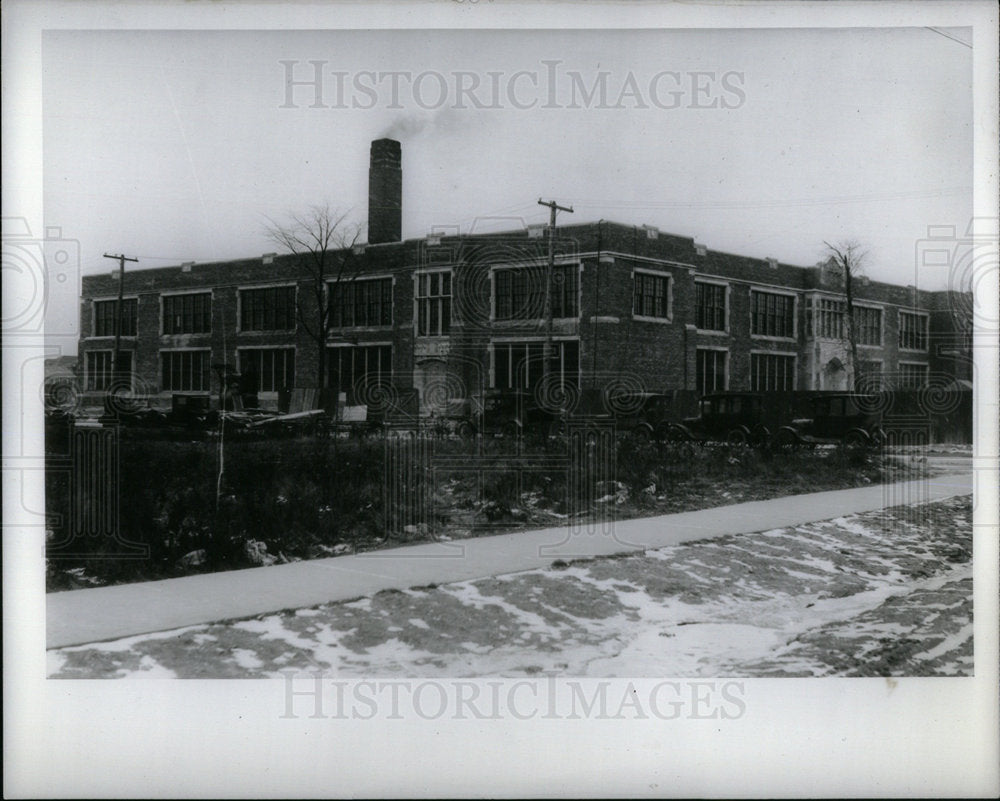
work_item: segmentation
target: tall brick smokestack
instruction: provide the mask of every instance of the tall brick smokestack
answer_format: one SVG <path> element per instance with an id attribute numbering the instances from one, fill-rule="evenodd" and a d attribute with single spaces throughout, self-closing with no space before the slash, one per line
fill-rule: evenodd
<path id="1" fill-rule="evenodd" d="M 369 188 L 368 239 L 369 245 L 401 241 L 402 199 L 401 145 L 399 141 L 387 138 L 372 141 L 370 155 Z"/>

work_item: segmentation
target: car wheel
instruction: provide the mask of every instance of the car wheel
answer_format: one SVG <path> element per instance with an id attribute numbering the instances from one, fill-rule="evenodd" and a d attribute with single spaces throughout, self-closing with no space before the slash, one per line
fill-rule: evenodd
<path id="1" fill-rule="evenodd" d="M 731 447 L 740 448 L 745 447 L 748 443 L 749 437 L 748 439 L 747 432 L 742 428 L 733 428 L 727 435 L 727 442 Z"/>
<path id="2" fill-rule="evenodd" d="M 796 435 L 791 430 L 783 429 L 776 434 L 774 441 L 775 448 L 784 451 L 790 451 L 797 450 L 800 444 Z"/>

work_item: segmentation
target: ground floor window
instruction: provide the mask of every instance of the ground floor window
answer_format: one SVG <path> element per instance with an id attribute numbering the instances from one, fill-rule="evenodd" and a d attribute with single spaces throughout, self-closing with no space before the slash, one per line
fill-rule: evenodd
<path id="1" fill-rule="evenodd" d="M 754 353 L 751 356 L 751 391 L 792 391 L 795 387 L 795 355 Z"/>
<path id="2" fill-rule="evenodd" d="M 856 385 L 860 391 L 877 391 L 884 389 L 883 370 L 883 364 L 881 360 L 859 360 L 857 374 Z"/>
<path id="3" fill-rule="evenodd" d="M 101 391 L 109 389 L 112 381 L 113 355 L 113 350 L 103 350 L 99 351 L 88 351 L 86 355 L 86 390 L 91 391 Z M 121 375 L 127 376 L 130 384 L 133 370 L 133 355 L 131 351 L 120 351 L 118 370 Z"/>
<path id="4" fill-rule="evenodd" d="M 928 374 L 928 365 L 924 364 L 908 363 L 899 363 L 899 378 L 898 389 L 919 389 L 923 387 L 927 380 Z"/>
<path id="5" fill-rule="evenodd" d="M 711 392 L 727 390 L 727 351 L 710 349 L 697 349 L 696 354 L 696 390 L 703 395 Z"/>
<path id="6" fill-rule="evenodd" d="M 499 389 L 533 389 L 544 374 L 544 341 L 531 341 L 517 342 L 493 342 L 493 387 Z M 575 386 L 579 384 L 579 341 L 554 341 L 553 346 L 553 368 L 558 374 L 562 382 Z"/>
<path id="7" fill-rule="evenodd" d="M 390 381 L 392 369 L 392 345 L 367 345 L 356 346 L 328 348 L 328 386 L 336 391 L 348 393 L 348 401 L 352 403 L 355 395 L 364 395 L 364 385 L 368 383 Z"/>
<path id="8" fill-rule="evenodd" d="M 205 392 L 210 391 L 210 350 L 169 351 L 161 351 L 161 386 L 163 391 L 182 391 Z"/>
<path id="9" fill-rule="evenodd" d="M 238 349 L 238 368 L 243 378 L 246 387 L 256 392 L 276 392 L 294 387 L 295 359 L 295 348 L 278 348 L 274 349 L 258 348 Z"/>

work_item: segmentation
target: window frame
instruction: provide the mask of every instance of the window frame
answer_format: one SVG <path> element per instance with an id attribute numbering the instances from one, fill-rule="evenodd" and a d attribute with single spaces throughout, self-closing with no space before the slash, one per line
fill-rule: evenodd
<path id="1" fill-rule="evenodd" d="M 794 352 L 759 349 L 754 349 L 749 352 L 750 359 L 749 382 L 751 392 L 767 392 L 796 391 L 798 380 L 798 354 Z M 771 388 L 758 389 L 754 383 L 754 358 L 762 356 L 787 359 L 791 359 L 791 369 L 788 373 L 791 378 L 791 386 L 786 389 L 769 389 Z"/>
<path id="2" fill-rule="evenodd" d="M 414 336 L 423 339 L 435 338 L 440 339 L 449 337 L 454 323 L 454 290 L 455 286 L 454 271 L 451 267 L 421 269 L 414 272 L 413 277 L 414 284 L 413 291 L 413 316 Z M 429 306 L 436 303 L 438 308 L 437 315 L 437 333 L 421 333 L 421 311 L 426 301 Z M 448 275 L 448 294 L 426 295 L 421 295 L 421 283 L 423 278 L 427 277 L 429 285 L 434 275 L 439 276 L 439 289 L 441 280 L 440 276 Z M 447 299 L 447 325 L 445 325 L 445 317 L 442 306 Z M 428 331 L 430 331 L 430 325 L 428 320 Z"/>
<path id="3" fill-rule="evenodd" d="M 110 388 L 111 378 L 111 366 L 114 355 L 114 348 L 94 348 L 84 351 L 83 367 L 84 373 L 83 382 L 84 392 L 105 392 Z M 130 354 L 129 383 L 130 390 L 135 388 L 135 364 L 136 352 L 134 348 L 124 349 L 119 350 L 120 354 Z M 106 371 L 92 371 L 90 365 L 91 357 L 99 354 L 105 357 L 108 365 Z M 95 373 L 107 376 L 107 380 L 101 382 L 103 386 L 92 386 Z"/>
<path id="4" fill-rule="evenodd" d="M 237 299 L 236 322 L 236 332 L 243 334 L 295 333 L 298 329 L 298 293 L 299 287 L 296 282 L 284 282 L 280 283 L 237 286 L 236 291 Z M 270 290 L 285 289 L 293 289 L 291 303 L 291 328 L 244 328 L 243 323 L 244 301 L 244 293 Z"/>
<path id="5" fill-rule="evenodd" d="M 749 291 L 749 330 L 752 337 L 756 339 L 782 342 L 797 341 L 798 337 L 798 293 L 791 291 L 785 291 L 757 286 L 750 286 Z M 755 315 L 754 294 L 770 295 L 791 298 L 791 333 L 787 335 L 763 334 L 754 332 L 754 323 Z"/>
<path id="6" fill-rule="evenodd" d="M 636 267 L 631 271 L 632 285 L 632 318 L 639 321 L 669 324 L 673 322 L 673 291 L 674 277 L 672 272 L 657 270 L 645 267 Z M 666 308 L 666 316 L 662 317 L 642 314 L 637 311 L 639 276 L 649 276 L 663 279 L 665 283 L 664 300 Z"/>
<path id="7" fill-rule="evenodd" d="M 506 272 L 530 274 L 531 270 L 541 268 L 543 276 L 548 264 L 496 264 L 490 266 L 490 322 L 509 324 L 530 324 L 545 320 L 544 307 L 544 292 L 541 298 L 541 314 L 536 317 L 525 316 L 521 317 L 513 316 L 515 308 L 515 282 L 511 282 L 511 289 L 510 316 L 499 316 L 497 310 L 500 297 L 498 289 L 498 273 Z M 572 296 L 576 314 L 569 316 L 560 316 L 555 313 L 555 305 L 553 297 L 553 321 L 580 321 L 582 312 L 582 277 L 584 266 L 580 259 L 557 261 L 553 266 L 557 270 L 565 270 L 573 274 L 575 283 L 575 291 Z M 533 306 L 527 280 L 524 287 L 525 307 L 530 310 Z M 566 294 L 565 289 L 562 294 L 565 302 Z M 557 284 L 553 280 L 553 288 Z"/>
<path id="8" fill-rule="evenodd" d="M 391 330 L 395 323 L 395 274 L 375 274 L 373 275 L 354 276 L 349 279 L 339 281 L 331 279 L 324 282 L 325 300 L 330 309 L 330 330 Z M 373 304 L 371 296 L 364 298 L 360 304 L 356 288 L 360 284 L 370 284 L 388 282 L 389 288 L 388 307 L 388 322 L 372 324 L 367 322 L 362 324 L 356 323 L 358 310 L 363 308 L 366 317 L 370 314 Z M 343 324 L 343 305 L 345 298 L 342 293 L 336 302 L 340 305 L 340 312 L 331 300 L 331 287 L 340 285 L 350 290 L 351 324 Z M 380 309 L 385 303 L 383 288 L 379 293 L 379 300 L 375 301 Z M 337 324 L 338 316 L 341 322 Z"/>
<path id="9" fill-rule="evenodd" d="M 159 368 L 159 375 L 160 391 L 181 394 L 198 394 L 202 395 L 211 393 L 212 380 L 211 371 L 211 348 L 203 347 L 178 347 L 176 348 L 160 348 L 158 352 L 160 361 Z M 206 368 L 202 374 L 206 377 L 207 388 L 203 389 L 178 389 L 167 387 L 164 378 L 164 356 L 168 354 L 182 354 L 185 353 L 200 353 L 207 354 L 207 361 Z"/>
<path id="10" fill-rule="evenodd" d="M 581 349 L 581 339 L 578 335 L 553 337 L 553 345 L 558 348 L 560 359 L 560 374 L 563 378 L 561 383 L 571 383 L 575 387 L 579 388 L 582 380 L 582 371 L 583 367 Z M 537 344 L 544 350 L 545 337 L 524 336 L 526 337 L 499 337 L 491 339 L 488 345 L 488 357 L 489 361 L 488 376 L 488 388 L 493 390 L 508 391 L 530 391 L 532 386 L 530 369 L 525 375 L 526 386 L 513 386 L 513 381 L 508 382 L 511 386 L 498 387 L 497 378 L 497 346 L 530 345 Z M 571 380 L 567 381 L 565 365 L 565 352 L 564 347 L 566 343 L 574 343 L 576 347 L 576 356 L 577 366 L 575 374 Z M 508 377 L 510 377 L 510 366 L 514 362 L 508 362 Z"/>
<path id="11" fill-rule="evenodd" d="M 930 332 L 929 327 L 930 313 L 911 309 L 905 309 L 899 308 L 897 315 L 897 346 L 900 351 L 905 351 L 913 353 L 929 353 L 929 348 Z M 902 321 L 904 316 L 909 316 L 923 321 L 923 347 L 908 347 L 903 345 L 903 326 Z M 910 364 L 915 364 L 915 362 L 910 362 Z"/>
<path id="12" fill-rule="evenodd" d="M 214 288 L 199 288 L 189 290 L 161 292 L 159 297 L 160 325 L 159 334 L 165 337 L 188 336 L 210 336 L 213 330 L 214 294 Z M 188 332 L 180 331 L 167 332 L 166 328 L 167 318 L 166 308 L 168 299 L 190 296 L 194 295 L 208 295 L 208 327 L 206 331 L 192 331 Z"/>
<path id="13" fill-rule="evenodd" d="M 905 361 L 901 360 L 897 362 L 897 373 L 900 379 L 895 389 L 917 391 L 923 388 L 927 385 L 930 375 L 930 367 L 928 362 L 923 362 Z M 904 368 L 920 368 L 923 374 L 923 379 L 918 386 L 903 382 L 903 376 Z"/>
<path id="14" fill-rule="evenodd" d="M 857 338 L 858 347 L 880 348 L 884 347 L 885 339 L 885 310 L 883 306 L 872 303 L 860 302 L 854 301 L 853 306 L 856 313 L 858 310 L 871 311 L 875 311 L 879 313 L 878 342 L 873 344 L 864 342 Z M 856 335 L 861 329 L 860 325 L 856 330 Z"/>
<path id="15" fill-rule="evenodd" d="M 697 276 L 694 280 L 695 293 L 693 306 L 694 312 L 694 323 L 697 333 L 711 335 L 727 335 L 730 330 L 730 285 L 729 281 L 714 280 Z M 698 301 L 698 286 L 709 286 L 722 288 L 723 312 L 723 328 L 703 328 L 698 325 L 698 321 L 700 305 Z"/>
<path id="16" fill-rule="evenodd" d="M 97 324 L 98 318 L 97 305 L 106 303 L 115 304 L 118 300 L 117 296 L 111 296 L 107 297 L 98 297 L 92 298 L 91 338 L 102 339 L 113 339 L 116 333 L 104 334 L 99 334 Z M 135 333 L 128 333 L 124 331 L 121 336 L 124 338 L 134 338 L 138 336 L 138 315 L 139 295 L 124 295 L 123 300 L 126 304 L 135 301 L 135 313 L 134 317 L 135 329 Z"/>
<path id="17" fill-rule="evenodd" d="M 243 376 L 244 371 L 243 354 L 252 352 L 259 353 L 266 351 L 281 351 L 285 353 L 291 353 L 292 359 L 290 377 L 291 381 L 287 388 L 294 388 L 295 384 L 297 349 L 294 345 L 253 345 L 245 346 L 241 345 L 236 348 L 237 371 Z M 264 396 L 276 395 L 281 389 L 263 389 L 258 386 L 257 393 Z M 288 377 L 288 367 L 286 363 L 284 374 Z"/>
<path id="18" fill-rule="evenodd" d="M 712 346 L 699 346 L 695 347 L 695 357 L 696 361 L 694 375 L 695 385 L 695 389 L 702 396 L 717 392 L 724 392 L 729 391 L 730 383 L 731 356 L 730 349 L 726 347 Z M 723 386 L 714 388 L 707 390 L 703 390 L 698 379 L 698 369 L 700 360 L 699 356 L 701 352 L 713 352 L 717 354 L 723 354 Z"/>

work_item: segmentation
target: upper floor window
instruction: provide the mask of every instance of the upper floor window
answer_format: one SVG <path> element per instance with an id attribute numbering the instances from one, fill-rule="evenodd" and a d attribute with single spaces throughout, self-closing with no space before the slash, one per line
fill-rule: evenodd
<path id="1" fill-rule="evenodd" d="M 163 309 L 163 334 L 178 334 L 209 333 L 211 329 L 211 305 L 212 297 L 210 292 L 175 295 L 170 295 L 162 297 Z"/>
<path id="2" fill-rule="evenodd" d="M 696 294 L 696 327 L 701 330 L 722 331 L 726 330 L 726 304 L 727 286 L 708 283 L 696 282 L 695 286 Z"/>
<path id="3" fill-rule="evenodd" d="M 846 301 L 823 298 L 816 303 L 814 326 L 814 335 L 819 338 L 842 340 L 845 335 L 845 325 Z"/>
<path id="4" fill-rule="evenodd" d="M 537 319 L 544 316 L 545 308 L 546 276 L 545 268 L 503 268 L 495 272 L 494 320 Z M 570 318 L 579 316 L 578 289 L 578 264 L 556 266 L 553 271 L 551 283 L 551 311 L 553 318 Z"/>
<path id="5" fill-rule="evenodd" d="M 882 310 L 877 308 L 855 306 L 853 310 L 857 345 L 882 346 Z"/>
<path id="6" fill-rule="evenodd" d="M 927 341 L 928 319 L 927 315 L 899 311 L 899 347 L 903 349 L 916 350 L 927 350 Z"/>
<path id="7" fill-rule="evenodd" d="M 417 333 L 421 336 L 434 336 L 447 335 L 450 329 L 451 315 L 451 275 L 450 271 L 417 274 L 416 282 L 417 318 Z"/>
<path id="8" fill-rule="evenodd" d="M 792 338 L 794 334 L 794 297 L 789 295 L 758 291 L 753 290 L 751 294 L 751 332 L 755 335 Z"/>
<path id="9" fill-rule="evenodd" d="M 633 314 L 637 316 L 660 319 L 670 319 L 669 286 L 670 277 L 666 275 L 642 271 L 636 271 L 634 275 L 634 295 Z"/>
<path id="10" fill-rule="evenodd" d="M 348 282 L 333 282 L 328 285 L 329 291 L 332 295 L 331 304 L 331 325 L 336 328 L 345 327 L 383 327 L 392 325 L 392 277 L 372 279 L 358 279 Z"/>
<path id="11" fill-rule="evenodd" d="M 240 331 L 286 331 L 295 329 L 295 314 L 296 288 L 292 286 L 281 286 L 240 290 Z"/>
<path id="12" fill-rule="evenodd" d="M 94 301 L 94 336 L 114 336 L 116 332 L 116 318 L 117 300 Z M 122 306 L 121 331 L 121 336 L 137 336 L 137 299 L 125 299 Z"/>

